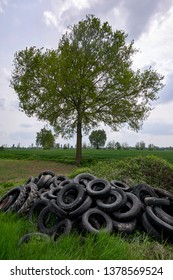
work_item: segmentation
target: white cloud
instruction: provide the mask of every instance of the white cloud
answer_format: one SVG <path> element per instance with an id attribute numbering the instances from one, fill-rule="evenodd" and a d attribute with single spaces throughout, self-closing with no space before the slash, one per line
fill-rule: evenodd
<path id="1" fill-rule="evenodd" d="M 44 11 L 43 15 L 43 19 L 47 26 L 51 26 L 56 27 L 58 26 L 58 21 L 55 14 L 53 12 L 49 11 Z"/>
<path id="2" fill-rule="evenodd" d="M 0 13 L 4 13 L 5 6 L 7 6 L 9 4 L 10 0 L 0 0 Z"/>

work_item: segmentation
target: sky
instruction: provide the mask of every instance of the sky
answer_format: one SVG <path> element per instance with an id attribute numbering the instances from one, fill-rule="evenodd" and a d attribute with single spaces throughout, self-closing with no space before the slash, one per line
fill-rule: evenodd
<path id="1" fill-rule="evenodd" d="M 140 50 L 133 58 L 134 67 L 145 69 L 150 66 L 162 75 L 164 75 L 165 88 L 158 93 L 159 99 L 153 103 L 153 109 L 147 120 L 145 120 L 142 128 L 138 133 L 130 130 L 126 126 L 117 132 L 112 132 L 110 128 L 100 125 L 97 129 L 105 129 L 107 136 L 107 142 L 114 140 L 115 142 L 126 143 L 130 146 L 135 146 L 137 142 L 144 141 L 147 147 L 150 144 L 161 147 L 166 147 L 173 146 L 173 0 L 147 0 L 143 1 L 135 0 L 0 0 L 0 145 L 14 146 L 28 147 L 35 144 L 36 138 L 36 134 L 44 127 L 45 123 L 40 121 L 33 117 L 29 118 L 25 114 L 19 110 L 19 101 L 17 95 L 9 85 L 13 68 L 13 64 L 14 54 L 18 51 L 32 46 L 56 49 L 62 36 L 66 31 L 68 26 L 76 24 L 81 20 L 85 18 L 87 14 L 93 14 L 103 22 L 107 21 L 112 26 L 113 30 L 124 30 L 128 35 L 127 41 L 134 40 L 136 48 Z M 59 137 L 55 141 L 60 144 L 69 143 L 75 146 L 75 138 L 67 140 Z M 89 144 L 88 136 L 84 136 L 83 141 Z"/>

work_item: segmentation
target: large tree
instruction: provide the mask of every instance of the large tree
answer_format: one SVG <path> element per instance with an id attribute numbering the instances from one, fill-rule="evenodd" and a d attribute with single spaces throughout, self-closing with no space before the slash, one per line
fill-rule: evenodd
<path id="1" fill-rule="evenodd" d="M 75 133 L 77 134 L 76 151 L 76 161 L 80 163 L 82 156 L 82 133 L 88 133 L 91 128 L 95 128 L 101 122 L 111 127 L 115 131 L 127 123 L 132 130 L 140 130 L 143 121 L 148 115 L 152 107 L 151 102 L 157 98 L 157 93 L 162 87 L 162 82 L 163 77 L 158 73 L 150 68 L 144 70 L 143 72 L 138 69 L 134 70 L 132 63 L 132 57 L 137 51 L 134 46 L 134 41 L 127 42 L 127 35 L 122 31 L 113 31 L 107 21 L 102 24 L 100 20 L 92 15 L 89 15 L 83 20 L 73 26 L 62 36 L 57 49 L 47 49 L 32 47 L 16 52 L 14 60 L 14 69 L 12 74 L 11 85 L 18 95 L 20 102 L 20 108 L 29 116 L 35 116 L 39 119 L 48 121 L 54 128 L 57 133 L 61 133 L 63 137 L 72 137 Z"/>

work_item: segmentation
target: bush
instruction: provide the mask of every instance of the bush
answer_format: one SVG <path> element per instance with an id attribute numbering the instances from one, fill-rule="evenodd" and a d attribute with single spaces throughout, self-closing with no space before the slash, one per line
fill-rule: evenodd
<path id="1" fill-rule="evenodd" d="M 112 161 L 108 162 L 104 161 L 98 162 L 93 165 L 90 168 L 92 172 L 95 176 L 103 178 L 109 180 L 115 179 L 123 181 L 132 186 L 139 183 L 145 183 L 153 187 L 160 187 L 173 192 L 173 165 L 169 164 L 167 161 L 162 159 L 155 156 L 147 156 L 145 157 L 139 157 L 131 158 L 119 161 Z"/>

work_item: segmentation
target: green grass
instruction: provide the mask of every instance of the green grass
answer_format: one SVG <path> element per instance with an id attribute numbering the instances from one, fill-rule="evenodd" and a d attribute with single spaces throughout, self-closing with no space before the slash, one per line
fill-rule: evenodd
<path id="1" fill-rule="evenodd" d="M 50 150 L 34 149 L 4 149 L 0 151 L 0 159 L 7 159 L 30 160 L 41 160 L 59 162 L 66 163 L 75 164 L 75 149 L 54 149 Z M 118 150 L 98 149 L 100 150 L 94 149 L 83 149 L 83 165 L 88 165 L 92 163 L 99 160 L 121 160 L 125 158 L 132 157 L 142 156 L 153 155 L 160 157 L 166 160 L 173 165 L 173 150 L 152 150 L 154 151 L 146 150 L 141 151 L 133 149 L 125 150 Z"/>
<path id="2" fill-rule="evenodd" d="M 18 216 L 14 214 L 6 214 L 0 213 L 0 222 L 1 226 L 0 237 L 0 260 L 18 260 L 16 259 L 24 260 L 79 260 L 125 260 L 148 259 L 173 259 L 173 249 L 171 245 L 161 244 L 148 238 L 147 235 L 138 232 L 130 237 L 130 239 L 124 238 L 119 235 L 102 233 L 96 235 L 94 234 L 89 234 L 84 237 L 74 232 L 67 236 L 61 236 L 55 243 L 51 239 L 45 240 L 36 238 L 32 238 L 30 242 L 19 245 L 19 241 L 22 236 L 27 233 L 36 230 L 31 225 L 26 218 Z"/>

